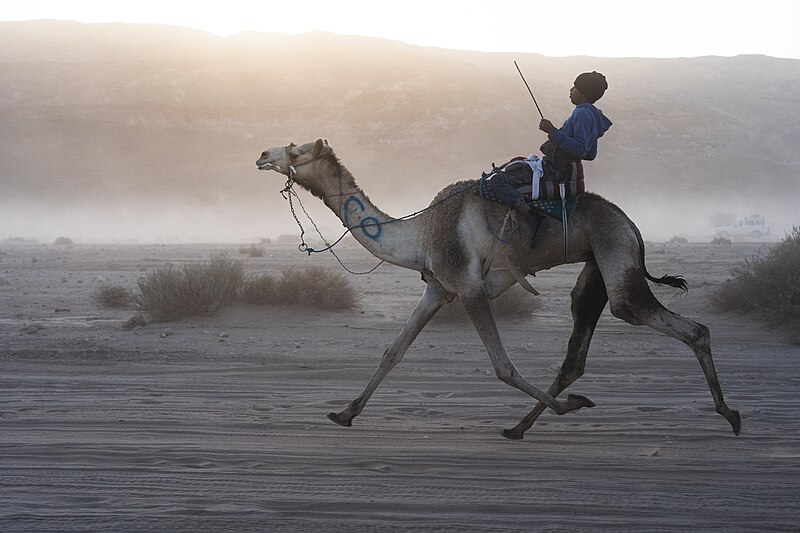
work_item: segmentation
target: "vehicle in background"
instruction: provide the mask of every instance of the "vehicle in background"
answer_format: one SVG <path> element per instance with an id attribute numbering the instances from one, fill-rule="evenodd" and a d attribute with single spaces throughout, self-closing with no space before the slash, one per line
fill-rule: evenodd
<path id="1" fill-rule="evenodd" d="M 770 234 L 770 228 L 764 216 L 756 214 L 752 214 L 741 218 L 737 218 L 734 224 L 715 228 L 716 236 L 720 238 L 736 240 L 742 240 L 749 237 L 757 239 Z"/>

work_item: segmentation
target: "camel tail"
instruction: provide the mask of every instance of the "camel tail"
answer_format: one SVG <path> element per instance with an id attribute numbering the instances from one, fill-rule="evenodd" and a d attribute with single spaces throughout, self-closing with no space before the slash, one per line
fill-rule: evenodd
<path id="1" fill-rule="evenodd" d="M 630 221 L 636 234 L 639 246 L 642 269 L 647 279 L 655 283 L 669 286 L 683 290 L 684 292 L 688 291 L 688 285 L 686 280 L 680 276 L 665 275 L 659 278 L 653 277 L 647 270 L 645 263 L 645 246 L 640 232 L 637 226 Z"/>
<path id="2" fill-rule="evenodd" d="M 655 283 L 667 285 L 683 290 L 684 292 L 688 291 L 688 285 L 686 281 L 683 277 L 679 276 L 674 276 L 666 275 L 659 278 L 652 277 L 645 269 L 645 276 L 651 281 Z"/>

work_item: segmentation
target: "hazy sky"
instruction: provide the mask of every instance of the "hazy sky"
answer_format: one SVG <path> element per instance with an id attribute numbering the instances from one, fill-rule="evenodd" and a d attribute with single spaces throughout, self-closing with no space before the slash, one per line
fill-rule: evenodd
<path id="1" fill-rule="evenodd" d="M 531 52 L 557 56 L 570 55 L 660 57 L 690 57 L 704 55 L 764 54 L 779 57 L 800 58 L 800 41 L 795 30 L 800 18 L 800 0 L 765 0 L 744 2 L 739 0 L 449 0 L 403 0 L 392 2 L 373 0 L 227 0 L 223 2 L 195 2 L 160 0 L 114 1 L 106 0 L 4 0 L 0 4 L 0 20 L 60 19 L 87 22 L 126 22 L 166 24 L 198 28 L 223 36 L 249 30 L 290 33 L 320 30 L 343 34 L 375 36 L 426 46 L 487 51 Z"/>

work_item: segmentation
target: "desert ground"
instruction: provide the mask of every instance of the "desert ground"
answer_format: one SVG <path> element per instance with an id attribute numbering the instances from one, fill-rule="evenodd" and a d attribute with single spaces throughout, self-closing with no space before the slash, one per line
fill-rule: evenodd
<path id="1" fill-rule="evenodd" d="M 308 257 L 287 244 L 265 244 L 265 257 L 238 255 L 236 245 L 63 245 L 8 242 L 0 244 L 0 531 L 7 531 L 588 531 L 797 531 L 800 518 L 800 348 L 750 315 L 711 313 L 707 297 L 729 274 L 729 269 L 759 249 L 755 242 L 729 245 L 648 243 L 647 260 L 651 274 L 683 274 L 691 285 L 688 293 L 663 288 L 653 289 L 669 309 L 710 326 L 716 365 L 729 406 L 741 410 L 744 428 L 737 438 L 715 408 L 698 363 L 686 345 L 647 328 L 631 326 L 604 312 L 594 337 L 585 376 L 568 390 L 592 397 L 597 407 L 559 416 L 547 411 L 521 442 L 504 439 L 499 432 L 516 424 L 534 404 L 530 398 L 497 380 L 477 335 L 467 323 L 435 322 L 426 328 L 350 429 L 337 426 L 326 418 L 360 393 L 423 291 L 418 274 L 385 264 L 369 275 L 347 276 L 364 297 L 357 311 L 329 311 L 257 307 L 239 303 L 212 315 L 124 330 L 120 327 L 136 310 L 99 307 L 93 296 L 103 283 L 131 287 L 148 269 L 205 259 L 225 249 L 244 262 L 247 273 L 313 266 L 341 269 L 330 253 Z M 540 293 L 541 306 L 532 316 L 499 323 L 508 350 L 524 377 L 547 389 L 564 354 L 571 327 L 568 296 L 581 265 L 569 265 L 529 278 Z M 337 247 L 342 261 L 355 270 L 369 270 L 377 261 L 358 247 Z"/>

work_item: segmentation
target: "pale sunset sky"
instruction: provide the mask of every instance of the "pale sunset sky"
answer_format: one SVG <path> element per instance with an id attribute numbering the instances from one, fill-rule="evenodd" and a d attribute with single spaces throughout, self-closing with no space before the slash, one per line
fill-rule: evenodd
<path id="1" fill-rule="evenodd" d="M 566 2 L 530 0 L 405 0 L 394 2 L 375 0 L 320 0 L 282 1 L 228 0 L 221 2 L 196 2 L 161 0 L 116 1 L 109 0 L 6 0 L 0 3 L 0 21 L 47 19 L 70 20 L 88 23 L 117 22 L 163 24 L 196 28 L 225 37 L 243 31 L 279 32 L 292 34 L 318 30 L 347 35 L 362 35 L 397 40 L 416 45 L 483 51 L 528 52 L 554 56 L 585 55 L 608 57 L 692 57 L 706 55 L 764 54 L 777 57 L 800 58 L 800 37 L 796 34 L 800 20 L 800 0 L 761 0 L 755 3 L 731 0 L 571 0 Z"/>

